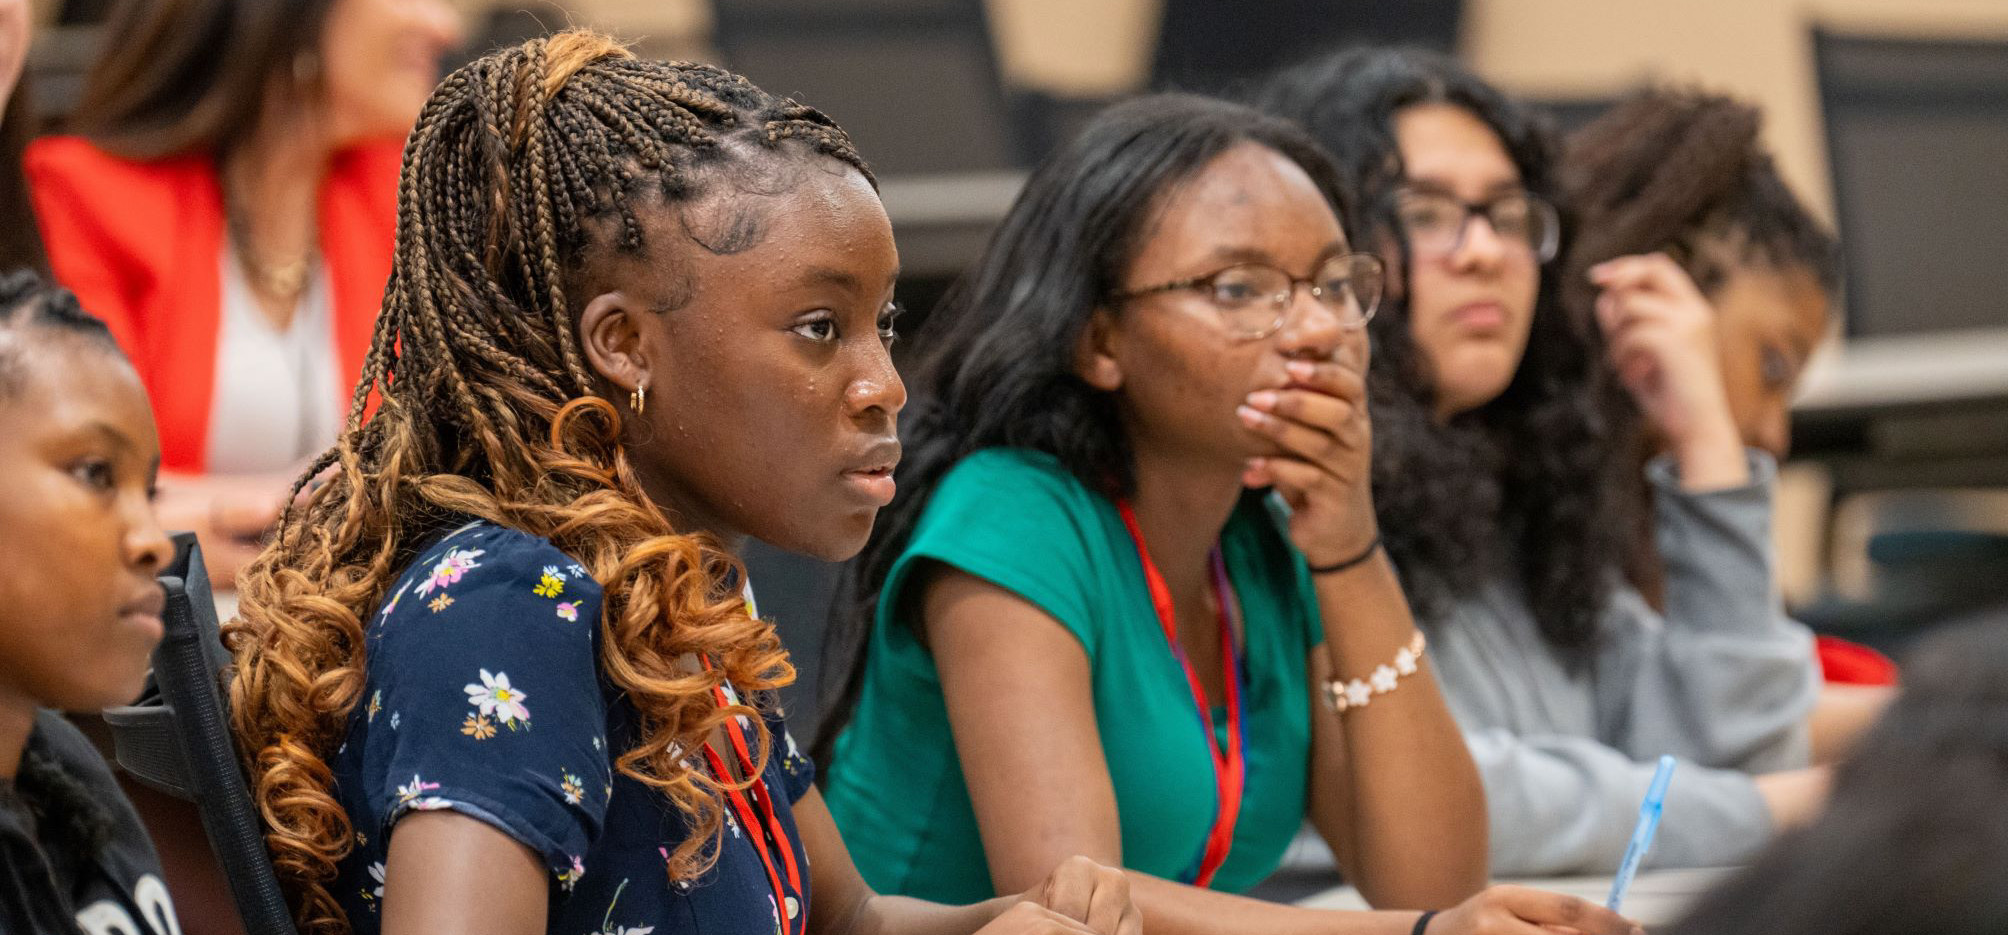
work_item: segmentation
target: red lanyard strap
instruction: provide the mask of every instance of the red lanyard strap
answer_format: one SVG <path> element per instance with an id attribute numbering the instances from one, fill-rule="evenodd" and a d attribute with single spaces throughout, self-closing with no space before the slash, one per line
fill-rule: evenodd
<path id="1" fill-rule="evenodd" d="M 768 784 L 757 770 L 738 717 L 726 719 L 726 732 L 754 801 L 750 803 L 741 788 L 736 788 L 724 760 L 708 741 L 704 747 L 705 756 L 722 785 L 729 804 L 759 855 L 774 892 L 775 909 L 783 935 L 806 932 L 807 908 L 797 901 L 791 913 L 789 892 L 802 893 L 802 882 L 792 843 L 779 818 Z M 713 691 L 721 708 L 732 705 L 732 700 L 722 686 Z M 773 853 L 778 848 L 783 859 L 778 866 Z M 705 669 L 710 669 L 709 660 L 704 660 Z M 783 885 L 783 869 L 787 881 Z"/>
<path id="2" fill-rule="evenodd" d="M 1224 751 L 1219 743 L 1202 683 L 1178 639 L 1174 604 L 1167 584 L 1150 556 L 1133 510 L 1127 501 L 1118 502 L 1119 512 L 1134 542 L 1143 569 L 1151 602 L 1171 651 L 1182 667 L 1214 768 L 1216 788 L 1216 812 L 1198 861 L 1184 873 L 1184 881 L 1205 888 L 1228 857 L 1245 790 L 1246 768 L 1244 757 L 1245 726 L 1242 707 L 1242 676 L 1235 625 L 1239 607 L 1217 546 L 1210 556 L 1213 584 L 1218 611 L 1228 732 Z"/>

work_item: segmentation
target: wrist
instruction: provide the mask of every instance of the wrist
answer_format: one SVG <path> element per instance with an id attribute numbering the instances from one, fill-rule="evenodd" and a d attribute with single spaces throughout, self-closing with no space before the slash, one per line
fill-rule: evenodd
<path id="1" fill-rule="evenodd" d="M 1691 492 L 1736 488 L 1748 484 L 1750 479 L 1749 463 L 1741 437 L 1732 424 L 1723 424 L 1699 426 L 1676 444 L 1674 451 L 1682 489 Z"/>
<path id="2" fill-rule="evenodd" d="M 1307 568 L 1312 574 L 1321 576 L 1338 574 L 1352 569 L 1366 563 L 1382 551 L 1383 541 L 1376 532 L 1369 541 L 1349 554 L 1329 562 L 1317 561 L 1306 555 Z"/>

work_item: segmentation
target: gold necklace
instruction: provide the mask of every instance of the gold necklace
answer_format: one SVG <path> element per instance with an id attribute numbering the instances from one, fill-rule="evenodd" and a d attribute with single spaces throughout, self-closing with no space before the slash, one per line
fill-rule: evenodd
<path id="1" fill-rule="evenodd" d="M 242 212 L 236 207 L 243 202 L 226 191 L 225 203 L 227 228 L 238 263 L 254 290 L 267 297 L 290 303 L 297 300 L 304 290 L 310 274 L 315 251 L 311 248 L 295 260 L 283 263 L 269 263 L 257 254 Z"/>

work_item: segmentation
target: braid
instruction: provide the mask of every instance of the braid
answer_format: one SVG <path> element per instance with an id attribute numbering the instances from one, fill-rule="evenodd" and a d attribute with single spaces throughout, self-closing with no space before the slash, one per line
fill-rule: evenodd
<path id="1" fill-rule="evenodd" d="M 737 562 L 708 536 L 677 533 L 643 491 L 619 438 L 619 413 L 597 393 L 575 331 L 575 293 L 590 250 L 636 255 L 647 247 L 641 213 L 704 196 L 714 178 L 760 160 L 832 158 L 872 178 L 847 135 L 824 115 L 709 65 L 640 61 L 605 36 L 570 31 L 486 55 L 447 77 L 428 100 L 408 140 L 401 170 L 394 265 L 342 437 L 294 487 L 327 474 L 242 579 L 241 617 L 225 628 L 235 665 L 232 719 L 268 828 L 267 843 L 305 934 L 339 935 L 349 928 L 329 888 L 354 836 L 332 790 L 328 762 L 365 685 L 363 623 L 414 553 L 454 517 L 474 516 L 548 538 L 584 565 L 605 590 L 600 667 L 638 710 L 643 740 L 618 756 L 617 769 L 661 793 L 694 830 L 669 861 L 670 876 L 687 879 L 708 867 L 722 822 L 721 783 L 682 761 L 726 718 L 749 708 L 717 709 L 710 693 L 724 679 L 754 694 L 785 684 L 794 675 L 770 626 L 751 618 L 729 581 Z M 709 671 L 687 672 L 679 660 L 711 659 Z"/>
<path id="2" fill-rule="evenodd" d="M 0 275 L 0 399 L 10 398 L 18 390 L 21 379 L 22 343 L 32 334 L 56 335 L 78 340 L 122 356 L 106 323 L 83 310 L 74 294 L 59 286 L 45 284 L 33 270 L 20 269 Z M 14 340 L 5 340 L 9 334 L 17 336 Z"/>

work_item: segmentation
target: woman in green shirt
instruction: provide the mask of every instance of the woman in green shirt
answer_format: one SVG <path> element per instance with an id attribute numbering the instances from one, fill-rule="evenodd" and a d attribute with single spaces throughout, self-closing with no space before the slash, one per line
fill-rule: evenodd
<path id="1" fill-rule="evenodd" d="M 1376 529 L 1369 488 L 1364 331 L 1384 279 L 1379 260 L 1351 252 L 1338 218 L 1337 182 L 1326 156 L 1295 127 L 1231 103 L 1162 95 L 1114 107 L 1034 174 L 978 264 L 927 330 L 900 491 L 859 563 L 860 655 L 825 737 L 847 725 L 827 762 L 826 797 L 867 879 L 880 891 L 960 903 L 1022 888 L 1053 855 L 1080 852 L 1131 868 L 1134 895 L 1153 932 L 1478 932 L 1556 921 L 1587 931 L 1627 931 L 1629 923 L 1577 900 L 1505 887 L 1474 895 L 1486 880 L 1484 803 L 1475 769 L 1435 683 Z M 1441 917 L 1306 911 L 1228 896 L 1268 876 L 1307 816 L 1330 842 L 1346 875 L 1377 907 L 1446 910 Z"/>

